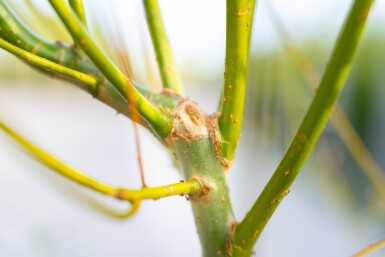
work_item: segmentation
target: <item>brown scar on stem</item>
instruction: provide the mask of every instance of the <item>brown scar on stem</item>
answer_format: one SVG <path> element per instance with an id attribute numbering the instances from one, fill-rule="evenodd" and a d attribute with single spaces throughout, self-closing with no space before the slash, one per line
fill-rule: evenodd
<path id="1" fill-rule="evenodd" d="M 64 53 L 64 48 L 60 48 L 59 53 L 59 64 L 62 64 L 64 60 L 65 52 Z"/>
<path id="2" fill-rule="evenodd" d="M 219 113 L 215 113 L 212 115 L 207 117 L 207 125 L 212 141 L 216 155 L 222 166 L 226 169 L 226 173 L 232 165 L 232 161 L 227 159 L 221 155 L 219 148 L 220 145 L 224 143 L 221 139 L 219 134 L 218 131 L 218 121 Z"/>
<path id="3" fill-rule="evenodd" d="M 300 141 L 306 142 L 308 139 L 307 135 L 305 133 L 301 132 L 300 132 L 296 135 L 296 139 Z"/>
<path id="4" fill-rule="evenodd" d="M 209 183 L 202 177 L 198 176 L 193 176 L 189 179 L 192 180 L 197 180 L 201 183 L 203 184 L 203 188 L 201 192 L 194 194 L 187 195 L 189 196 L 189 200 L 196 201 L 202 201 L 203 203 L 207 203 L 211 202 L 211 198 L 210 198 L 209 194 L 211 191 L 211 187 Z"/>
<path id="5" fill-rule="evenodd" d="M 290 192 L 290 190 L 288 189 L 284 191 L 280 194 L 283 196 L 287 196 Z"/>
<path id="6" fill-rule="evenodd" d="M 232 222 L 232 225 L 231 223 L 227 232 L 225 244 L 225 249 L 228 256 L 229 254 L 229 253 L 231 242 L 232 237 L 235 230 L 238 224 L 236 221 Z"/>
<path id="7" fill-rule="evenodd" d="M 162 70 L 162 71 L 164 74 L 168 74 L 173 72 L 175 71 L 175 67 L 172 65 L 171 65 L 164 67 Z"/>
<path id="8" fill-rule="evenodd" d="M 182 96 L 178 93 L 172 89 L 168 88 L 163 88 L 161 92 L 162 95 L 169 96 L 179 99 L 182 99 Z"/>
<path id="9" fill-rule="evenodd" d="M 118 189 L 116 193 L 113 195 L 112 196 L 117 199 L 120 200 L 125 200 L 124 197 L 124 190 L 122 189 Z"/>
<path id="10" fill-rule="evenodd" d="M 95 92 L 95 96 L 93 97 L 97 98 L 103 102 L 105 101 L 107 97 L 107 92 L 106 94 L 105 89 L 107 86 L 107 82 L 105 79 L 98 89 L 98 90 L 99 91 Z"/>
<path id="11" fill-rule="evenodd" d="M 364 6 L 360 11 L 358 15 L 357 16 L 357 22 L 359 23 L 363 23 L 367 18 L 369 14 L 371 8 L 369 7 L 371 6 Z"/>
<path id="12" fill-rule="evenodd" d="M 84 59 L 79 53 L 77 49 L 73 43 L 69 48 L 73 55 L 77 58 L 81 60 L 85 60 Z"/>
<path id="13" fill-rule="evenodd" d="M 234 13 L 236 17 L 239 17 L 243 15 L 248 13 L 250 11 L 248 7 L 247 9 L 241 9 Z"/>

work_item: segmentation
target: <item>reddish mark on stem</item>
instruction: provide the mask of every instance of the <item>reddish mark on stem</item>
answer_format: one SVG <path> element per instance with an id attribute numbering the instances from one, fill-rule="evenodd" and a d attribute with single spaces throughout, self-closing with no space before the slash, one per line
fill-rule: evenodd
<path id="1" fill-rule="evenodd" d="M 239 17 L 243 15 L 248 13 L 249 11 L 249 9 L 240 9 L 240 10 L 234 13 L 236 17 Z"/>
<path id="2" fill-rule="evenodd" d="M 358 23 L 364 23 L 366 20 L 369 14 L 371 8 L 369 7 L 371 6 L 366 6 L 362 8 L 359 12 L 357 16 L 357 19 Z"/>
<path id="3" fill-rule="evenodd" d="M 307 135 L 302 132 L 300 132 L 296 135 L 296 139 L 300 141 L 306 142 L 308 139 Z"/>
<path id="4" fill-rule="evenodd" d="M 290 190 L 288 189 L 284 191 L 280 194 L 283 196 L 287 196 L 290 192 Z"/>

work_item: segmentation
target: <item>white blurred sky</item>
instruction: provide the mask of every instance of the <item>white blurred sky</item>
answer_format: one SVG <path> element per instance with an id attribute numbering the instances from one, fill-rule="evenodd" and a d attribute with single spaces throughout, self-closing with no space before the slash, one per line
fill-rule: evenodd
<path id="1" fill-rule="evenodd" d="M 167 31 L 178 65 L 182 66 L 190 63 L 197 64 L 209 71 L 218 71 L 218 67 L 223 67 L 225 48 L 225 0 L 181 0 L 177 1 L 169 0 L 159 0 Z M 254 26 L 252 51 L 267 51 L 280 45 L 280 39 L 267 7 L 267 2 L 272 6 L 291 34 L 295 41 L 300 42 L 305 39 L 312 39 L 328 43 L 331 47 L 337 33 L 353 1 L 345 0 L 290 0 L 260 0 L 257 5 Z M 85 0 L 88 12 L 88 19 L 94 20 L 107 31 L 112 23 L 111 15 L 115 16 L 121 25 L 120 29 L 124 34 L 126 43 L 137 70 L 141 73 L 144 69 L 143 54 L 145 49 L 151 49 L 142 6 L 142 0 L 115 0 L 105 1 Z M 385 24 L 385 1 L 377 1 L 372 11 L 369 22 L 369 29 L 380 28 Z M 51 14 L 55 15 L 46 0 L 33 0 L 34 3 Z M 23 2 L 20 0 L 12 0 L 16 2 Z"/>

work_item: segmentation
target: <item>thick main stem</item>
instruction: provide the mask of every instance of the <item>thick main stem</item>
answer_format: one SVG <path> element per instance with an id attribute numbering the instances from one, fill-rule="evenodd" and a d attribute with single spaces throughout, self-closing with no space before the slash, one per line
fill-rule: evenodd
<path id="1" fill-rule="evenodd" d="M 198 108 L 193 102 L 185 101 L 176 108 L 174 125 L 174 129 L 167 143 L 170 144 L 181 166 L 182 172 L 186 180 L 196 178 L 205 183 L 206 187 L 203 194 L 197 197 L 190 199 L 197 229 L 202 247 L 204 257 L 219 256 L 226 256 L 227 242 L 228 235 L 235 222 L 229 195 L 226 179 L 226 168 L 223 166 L 218 158 L 218 153 L 215 149 L 215 143 L 214 134 L 209 131 L 212 131 L 210 118 L 207 118 Z"/>
<path id="2" fill-rule="evenodd" d="M 196 225 L 203 251 L 203 256 L 207 257 L 214 256 L 226 256 L 226 242 L 227 236 L 234 222 L 234 217 L 225 176 L 225 169 L 218 160 L 211 141 L 208 137 L 194 142 L 178 141 L 174 143 L 177 156 L 180 162 L 184 177 L 187 179 L 194 178 L 201 178 L 207 184 L 207 194 L 197 199 L 191 199 L 191 203 Z"/>

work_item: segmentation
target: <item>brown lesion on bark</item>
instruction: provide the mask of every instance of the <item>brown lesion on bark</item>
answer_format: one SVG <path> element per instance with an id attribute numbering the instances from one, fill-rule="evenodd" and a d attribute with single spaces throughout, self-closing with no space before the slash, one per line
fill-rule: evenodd
<path id="1" fill-rule="evenodd" d="M 218 159 L 227 172 L 231 166 L 232 166 L 233 161 L 227 159 L 221 155 L 219 148 L 220 145 L 224 143 L 221 139 L 219 134 L 218 123 L 217 121 L 219 116 L 219 113 L 215 113 L 212 115 L 207 117 L 206 122 L 208 125 L 208 127 L 213 144 L 214 149 Z"/>
<path id="2" fill-rule="evenodd" d="M 200 201 L 204 203 L 209 203 L 211 202 L 210 193 L 212 190 L 212 188 L 209 183 L 204 177 L 200 176 L 193 176 L 189 179 L 194 180 L 194 179 L 197 180 L 203 185 L 203 189 L 198 193 L 194 194 L 189 194 L 189 200 L 196 201 Z"/>
<path id="3" fill-rule="evenodd" d="M 174 121 L 173 128 L 169 136 L 165 140 L 167 145 L 172 145 L 172 141 L 181 140 L 188 142 L 195 141 L 204 138 L 208 138 L 209 134 L 206 124 L 206 114 L 200 109 L 196 103 L 187 98 L 179 102 L 177 106 L 173 110 Z"/>
<path id="4" fill-rule="evenodd" d="M 173 111 L 174 122 L 172 131 L 169 136 L 162 142 L 173 151 L 172 142 L 178 140 L 182 140 L 186 142 L 191 142 L 210 137 L 217 157 L 223 167 L 227 170 L 232 166 L 232 162 L 221 155 L 218 147 L 223 143 L 219 135 L 217 121 L 219 114 L 217 113 L 210 115 L 205 114 L 196 103 L 187 98 L 180 101 Z"/>
<path id="5" fill-rule="evenodd" d="M 227 232 L 226 239 L 225 248 L 227 255 L 227 256 L 231 256 L 230 249 L 231 249 L 230 245 L 231 247 L 231 242 L 233 235 L 234 232 L 238 224 L 235 220 L 229 227 L 228 231 Z"/>

